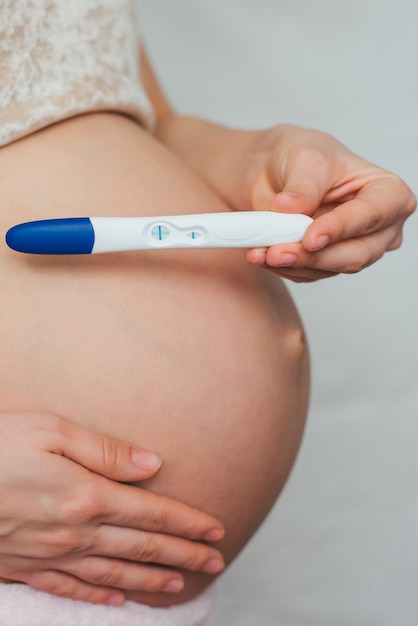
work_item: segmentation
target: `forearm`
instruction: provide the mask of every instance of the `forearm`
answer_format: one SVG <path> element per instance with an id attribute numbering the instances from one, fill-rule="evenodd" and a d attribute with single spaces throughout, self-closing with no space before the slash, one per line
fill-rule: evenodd
<path id="1" fill-rule="evenodd" d="M 140 62 L 142 81 L 154 108 L 156 117 L 155 134 L 156 138 L 178 156 L 197 174 L 204 179 L 231 208 L 238 210 L 251 210 L 251 188 L 259 171 L 264 152 L 261 145 L 265 131 L 243 131 L 224 127 L 196 117 L 179 115 L 174 111 L 159 84 L 145 51 L 141 50 Z"/>
<path id="2" fill-rule="evenodd" d="M 170 114 L 159 117 L 156 129 L 156 137 L 185 162 L 188 166 L 211 186 L 232 209 L 239 210 L 251 210 L 251 190 L 260 168 L 263 152 L 261 148 L 261 138 L 264 131 L 244 131 L 227 128 L 199 118 Z"/>

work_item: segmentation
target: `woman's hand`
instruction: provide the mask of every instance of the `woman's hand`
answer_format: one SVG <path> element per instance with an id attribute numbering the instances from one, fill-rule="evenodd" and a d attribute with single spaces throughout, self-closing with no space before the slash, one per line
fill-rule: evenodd
<path id="1" fill-rule="evenodd" d="M 402 229 L 405 221 L 416 208 L 416 199 L 406 184 L 398 177 L 358 157 L 333 138 L 322 132 L 286 125 L 280 125 L 266 131 L 242 131 L 225 128 L 199 119 L 166 114 L 159 120 L 156 132 L 158 138 L 175 152 L 211 186 L 235 210 L 256 210 L 303 213 L 313 217 L 314 221 L 308 229 L 302 243 L 278 245 L 265 249 L 253 249 L 247 252 L 247 261 L 273 270 L 279 275 L 297 281 L 310 281 L 336 274 L 357 272 L 376 261 L 387 251 L 397 249 L 402 241 Z"/>
<path id="2" fill-rule="evenodd" d="M 251 173 L 250 201 L 253 209 L 306 214 L 314 218 L 301 243 L 276 245 L 266 249 L 252 249 L 246 254 L 249 262 L 272 269 L 281 276 L 297 281 L 311 281 L 340 273 L 354 273 L 372 264 L 386 252 L 401 246 L 403 224 L 416 207 L 416 199 L 405 183 L 396 176 L 356 156 L 332 137 L 320 132 L 289 126 L 279 126 L 266 132 L 256 140 L 254 167 L 258 170 Z"/>
<path id="3" fill-rule="evenodd" d="M 210 516 L 176 501 L 121 483 L 148 479 L 157 472 L 161 462 L 155 455 L 119 440 L 94 432 L 54 415 L 41 413 L 1 413 L 0 418 L 0 576 L 6 579 L 25 582 L 33 587 L 53 594 L 96 603 L 120 605 L 124 602 L 123 590 L 178 591 L 182 588 L 182 575 L 171 568 L 182 568 L 217 573 L 223 568 L 222 557 L 216 549 L 199 542 L 219 540 L 223 534 L 222 524 Z"/>

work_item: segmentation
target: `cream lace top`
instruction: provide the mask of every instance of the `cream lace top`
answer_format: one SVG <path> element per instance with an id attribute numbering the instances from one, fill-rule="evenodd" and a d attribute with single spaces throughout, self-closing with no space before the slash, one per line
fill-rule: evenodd
<path id="1" fill-rule="evenodd" d="M 85 112 L 111 110 L 125 113 L 149 128 L 153 123 L 153 111 L 140 80 L 138 63 L 139 55 L 139 36 L 131 0 L 0 0 L 0 145 L 4 145 L 54 122 Z"/>

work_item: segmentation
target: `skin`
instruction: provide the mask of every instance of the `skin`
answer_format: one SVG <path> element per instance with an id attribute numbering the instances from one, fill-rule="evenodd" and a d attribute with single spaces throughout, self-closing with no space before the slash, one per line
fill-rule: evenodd
<path id="1" fill-rule="evenodd" d="M 87 257 L 26 257 L 1 247 L 2 305 L 0 395 L 5 412 L 45 412 L 156 452 L 165 461 L 156 476 L 139 486 L 206 511 L 221 521 L 227 533 L 218 546 L 226 563 L 231 562 L 266 516 L 286 480 L 300 444 L 307 411 L 309 380 L 308 355 L 301 321 L 281 280 L 247 264 L 244 251 L 228 250 L 144 252 Z M 116 114 L 93 114 L 63 122 L 8 146 L 0 153 L 0 170 L 4 174 L 0 220 L 3 231 L 17 221 L 84 214 L 116 215 L 169 214 L 228 210 L 222 200 L 175 156 L 133 122 Z M 186 585 L 179 594 L 139 592 L 140 572 L 123 570 L 124 563 L 115 557 L 111 573 L 104 574 L 91 557 L 98 550 L 94 540 L 86 541 L 81 549 L 84 559 L 71 559 L 79 546 L 59 562 L 60 570 L 94 584 L 126 589 L 126 596 L 158 607 L 190 599 L 214 579 L 207 573 L 181 571 Z M 74 506 L 80 520 L 92 513 L 79 500 Z M 155 561 L 152 544 L 135 560 Z M 62 582 L 54 592 L 71 595 Z M 49 576 L 54 567 L 53 559 L 44 563 Z M 121 556 L 128 558 L 122 540 Z"/>
<path id="2" fill-rule="evenodd" d="M 244 131 L 223 127 L 198 118 L 178 115 L 172 110 L 159 86 L 144 51 L 141 60 L 142 75 L 157 109 L 156 136 L 183 160 L 216 191 L 232 210 L 268 210 L 293 213 L 304 213 L 314 218 L 301 243 L 276 245 L 266 249 L 255 249 L 248 251 L 247 262 L 264 267 L 283 277 L 299 282 L 309 282 L 342 273 L 356 273 L 374 263 L 387 252 L 398 249 L 402 242 L 402 232 L 406 219 L 416 210 L 417 200 L 411 190 L 400 177 L 361 158 L 326 133 L 285 124 L 258 131 Z"/>
<path id="3" fill-rule="evenodd" d="M 401 244 L 403 223 L 416 207 L 416 199 L 400 178 L 361 159 L 324 133 L 283 125 L 262 131 L 242 132 L 173 113 L 160 89 L 144 53 L 141 72 L 157 115 L 154 141 L 130 121 L 116 115 L 91 115 L 62 123 L 1 150 L 0 163 L 3 175 L 1 217 L 3 228 L 25 219 L 91 213 L 91 206 L 100 206 L 100 214 L 161 214 L 225 210 L 271 210 L 307 213 L 315 218 L 301 243 L 248 251 L 247 262 L 269 269 L 268 275 L 247 267 L 239 253 L 199 251 L 199 256 L 181 253 L 116 255 L 106 259 L 18 260 L 2 249 L 3 307 L 1 397 L 5 411 L 1 424 L 8 436 L 3 456 L 13 468 L 22 449 L 20 497 L 28 483 L 24 459 L 34 451 L 38 468 L 54 463 L 55 492 L 46 500 L 54 515 L 41 517 L 46 539 L 31 568 L 14 558 L 25 542 L 18 530 L 29 509 L 24 505 L 0 543 L 0 549 L 12 537 L 7 575 L 50 592 L 95 602 L 121 603 L 124 594 L 108 595 L 119 588 L 138 601 L 161 606 L 175 601 L 164 593 L 137 592 L 139 588 L 156 591 L 170 578 L 181 581 L 181 573 L 138 564 L 146 561 L 207 571 L 208 547 L 182 543 L 165 533 L 202 540 L 211 526 L 217 539 L 224 532 L 217 521 L 166 499 L 167 495 L 219 515 L 228 530 L 220 548 L 229 563 L 263 520 L 289 473 L 302 435 L 309 385 L 307 352 L 300 320 L 281 282 L 270 273 L 302 282 L 361 270 Z M 142 487 L 166 497 L 149 500 L 149 491 L 136 490 L 142 499 L 103 478 L 134 482 L 158 470 L 132 468 L 131 448 L 140 443 L 158 452 L 165 462 L 158 474 Z M 208 584 L 208 574 L 185 574 L 186 587 L 176 601 L 188 599 Z M 126 510 L 123 498 L 135 498 L 135 515 L 115 515 L 116 500 Z M 25 423 L 24 432 L 38 433 L 30 451 L 18 430 Z M 81 456 L 74 445 L 74 423 L 79 423 L 78 439 L 87 440 Z M 132 529 L 144 528 L 140 547 L 133 551 Z M 223 567 L 218 553 L 212 552 L 217 564 L 212 573 Z M 35 531 L 26 546 L 40 545 Z M 57 470 L 74 481 L 57 481 Z M 110 435 L 129 439 L 127 445 Z"/>
<path id="4" fill-rule="evenodd" d="M 134 578 L 137 590 L 176 592 L 182 587 L 182 576 L 170 567 L 161 568 L 144 564 L 143 553 L 153 551 L 153 563 L 209 572 L 214 572 L 214 563 L 222 566 L 219 553 L 197 540 L 217 540 L 223 536 L 223 529 L 215 519 L 181 503 L 121 484 L 152 477 L 161 465 L 159 457 L 133 445 L 85 428 L 70 421 L 45 412 L 12 412 L 0 414 L 0 452 L 2 477 L 0 533 L 0 567 L 3 574 L 43 590 L 92 602 L 118 606 L 125 600 L 122 591 L 109 587 L 115 562 L 111 557 L 128 558 L 119 569 L 120 582 L 129 577 Z M 77 577 L 68 573 L 68 565 Z"/>
<path id="5" fill-rule="evenodd" d="M 284 125 L 261 131 L 237 131 L 216 126 L 194 118 L 182 118 L 170 115 L 162 118 L 157 132 L 163 141 L 180 156 L 219 193 L 233 210 L 269 210 L 287 213 L 305 213 L 315 221 L 309 226 L 301 243 L 276 245 L 269 248 L 248 250 L 247 261 L 272 270 L 278 275 L 298 282 L 309 282 L 342 273 L 356 273 L 375 262 L 387 252 L 397 249 L 401 245 L 403 225 L 416 208 L 416 198 L 407 185 L 399 177 L 376 166 L 355 155 L 332 137 L 319 131 Z"/>

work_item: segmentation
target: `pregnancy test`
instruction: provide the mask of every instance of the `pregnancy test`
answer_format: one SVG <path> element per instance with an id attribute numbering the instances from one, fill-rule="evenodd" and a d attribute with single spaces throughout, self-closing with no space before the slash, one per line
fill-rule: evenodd
<path id="1" fill-rule="evenodd" d="M 240 212 L 216 213 L 151 217 L 88 217 L 49 219 L 23 223 L 12 227 L 6 234 L 6 241 L 9 247 L 22 253 L 59 255 L 68 254 L 90 254 L 150 249 L 189 248 L 242 248 L 270 246 L 279 243 L 300 242 L 312 219 L 305 215 L 249 211 Z"/>

